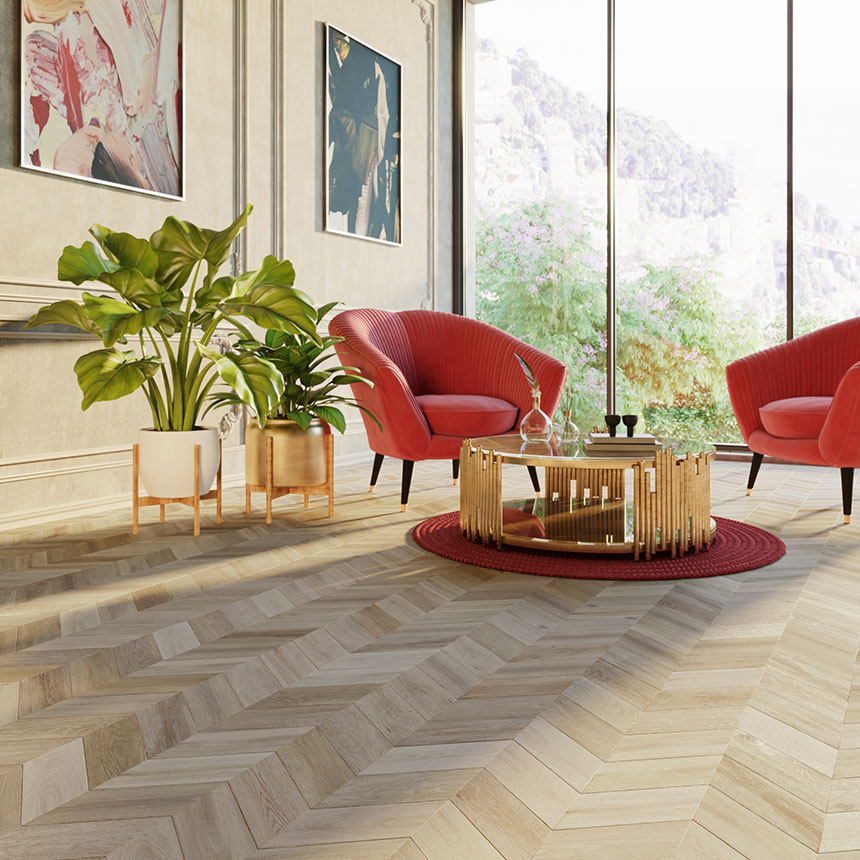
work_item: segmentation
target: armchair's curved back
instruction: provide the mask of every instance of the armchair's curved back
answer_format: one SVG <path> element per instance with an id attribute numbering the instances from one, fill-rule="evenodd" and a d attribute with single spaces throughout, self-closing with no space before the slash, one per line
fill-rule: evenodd
<path id="1" fill-rule="evenodd" d="M 382 432 L 367 416 L 363 416 L 371 447 L 379 453 L 412 460 L 422 459 L 430 441 L 430 428 L 413 397 L 425 394 L 477 394 L 504 399 L 518 406 L 521 416 L 532 407 L 529 387 L 513 354 L 517 352 L 533 366 L 541 385 L 543 410 L 552 416 L 557 406 L 567 370 L 561 362 L 502 331 L 479 321 L 448 313 L 420 310 L 393 312 L 374 309 L 352 309 L 339 314 L 330 322 L 329 333 L 345 339 L 335 347 L 343 364 L 359 367 L 363 375 L 375 382 L 373 390 L 365 385 L 353 385 L 353 392 L 358 402 L 373 412 L 384 426 Z"/>
<path id="2" fill-rule="evenodd" d="M 754 430 L 762 428 L 758 409 L 771 401 L 800 396 L 833 396 L 847 370 L 860 359 L 860 316 L 834 324 L 730 363 L 726 370 L 728 386 L 735 417 L 746 441 Z"/>
<path id="3" fill-rule="evenodd" d="M 414 310 L 397 313 L 411 342 L 416 378 L 413 388 L 414 394 L 477 394 L 504 399 L 519 406 L 521 416 L 531 409 L 531 390 L 513 353 L 519 353 L 533 367 L 541 384 L 543 408 L 551 417 L 557 406 L 566 372 L 562 363 L 499 329 L 474 319 L 449 313 Z"/>

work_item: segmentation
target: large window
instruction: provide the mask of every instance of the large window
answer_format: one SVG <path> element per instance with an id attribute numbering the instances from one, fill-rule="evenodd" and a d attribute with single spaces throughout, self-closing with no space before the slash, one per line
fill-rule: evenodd
<path id="1" fill-rule="evenodd" d="M 616 218 L 618 411 L 644 414 L 651 430 L 665 435 L 726 441 L 740 439 L 728 398 L 724 371 L 726 363 L 785 337 L 786 146 L 786 24 L 784 0 L 722 0 L 716 15 L 714 3 L 683 0 L 616 0 L 616 110 L 617 169 Z"/>
<path id="2" fill-rule="evenodd" d="M 476 7 L 474 127 L 475 285 L 475 310 L 477 317 L 504 329 L 565 361 L 569 374 L 566 396 L 580 424 L 589 427 L 605 413 L 606 389 L 606 42 L 606 17 L 599 4 L 589 0 L 531 0 L 527 2 L 495 2 Z"/>
<path id="3" fill-rule="evenodd" d="M 587 428 L 600 421 L 608 403 L 643 416 L 650 431 L 722 442 L 740 441 L 726 392 L 724 370 L 729 361 L 792 336 L 803 332 L 860 313 L 860 162 L 854 154 L 860 97 L 851 36 L 860 29 L 860 6 L 850 0 L 794 0 L 794 125 L 788 116 L 788 0 L 724 0 L 718 6 L 704 0 L 495 0 L 474 6 L 474 135 L 475 313 L 551 352 L 569 364 L 569 396 L 577 423 Z M 788 155 L 793 145 L 794 222 L 787 225 Z M 611 210 L 607 209 L 607 146 L 616 152 Z M 614 8 L 614 64 L 607 63 L 609 8 Z M 616 108 L 607 129 L 607 93 L 614 88 Z M 616 225 L 607 244 L 609 215 Z"/>
<path id="4" fill-rule="evenodd" d="M 825 324 L 860 314 L 860 160 L 857 145 L 860 135 L 860 79 L 856 57 L 856 35 L 860 30 L 860 5 L 852 0 L 794 0 L 794 236 L 794 334 L 803 334 Z"/>

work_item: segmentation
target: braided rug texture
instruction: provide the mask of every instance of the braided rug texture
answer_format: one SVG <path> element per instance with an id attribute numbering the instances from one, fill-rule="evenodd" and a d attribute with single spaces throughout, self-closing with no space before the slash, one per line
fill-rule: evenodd
<path id="1" fill-rule="evenodd" d="M 430 552 L 460 562 L 496 570 L 557 577 L 615 580 L 653 580 L 710 577 L 750 570 L 768 565 L 782 557 L 787 549 L 780 538 L 762 529 L 730 519 L 715 517 L 716 531 L 709 550 L 674 558 L 658 553 L 649 560 L 633 561 L 633 556 L 554 552 L 509 546 L 495 547 L 469 541 L 459 533 L 459 512 L 455 511 L 432 517 L 415 527 L 412 534 L 416 543 Z"/>

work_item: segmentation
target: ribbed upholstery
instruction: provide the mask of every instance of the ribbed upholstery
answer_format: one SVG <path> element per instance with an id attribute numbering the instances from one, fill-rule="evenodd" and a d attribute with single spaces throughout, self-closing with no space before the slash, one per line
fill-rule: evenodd
<path id="1" fill-rule="evenodd" d="M 384 428 L 382 432 L 368 416 L 363 416 L 370 446 L 377 453 L 406 460 L 458 458 L 462 437 L 434 435 L 414 396 L 419 395 L 476 395 L 501 399 L 517 407 L 516 427 L 521 416 L 531 409 L 530 389 L 513 354 L 520 353 L 535 370 L 541 386 L 543 411 L 552 416 L 557 407 L 567 370 L 561 362 L 494 327 L 472 319 L 448 313 L 418 310 L 394 312 L 372 309 L 351 309 L 340 314 L 331 321 L 329 333 L 345 339 L 335 346 L 343 364 L 356 367 L 376 384 L 372 390 L 364 385 L 352 386 L 357 401 L 374 413 Z"/>
<path id="2" fill-rule="evenodd" d="M 727 382 L 732 405 L 739 428 L 751 450 L 794 462 L 823 464 L 840 467 L 860 467 L 860 317 L 832 325 L 734 362 L 727 367 Z M 779 438 L 766 432 L 759 409 L 775 401 L 803 397 L 834 397 L 818 439 L 803 438 L 791 439 Z"/>

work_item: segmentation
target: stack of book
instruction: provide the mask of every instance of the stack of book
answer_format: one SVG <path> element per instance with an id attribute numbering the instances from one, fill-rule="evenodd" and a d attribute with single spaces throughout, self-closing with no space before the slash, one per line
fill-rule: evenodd
<path id="1" fill-rule="evenodd" d="M 624 435 L 612 437 L 607 433 L 590 433 L 584 440 L 584 453 L 586 457 L 629 459 L 648 459 L 653 457 L 655 453 L 662 451 L 663 447 L 661 442 L 651 434 L 638 434 L 631 437 Z"/>

